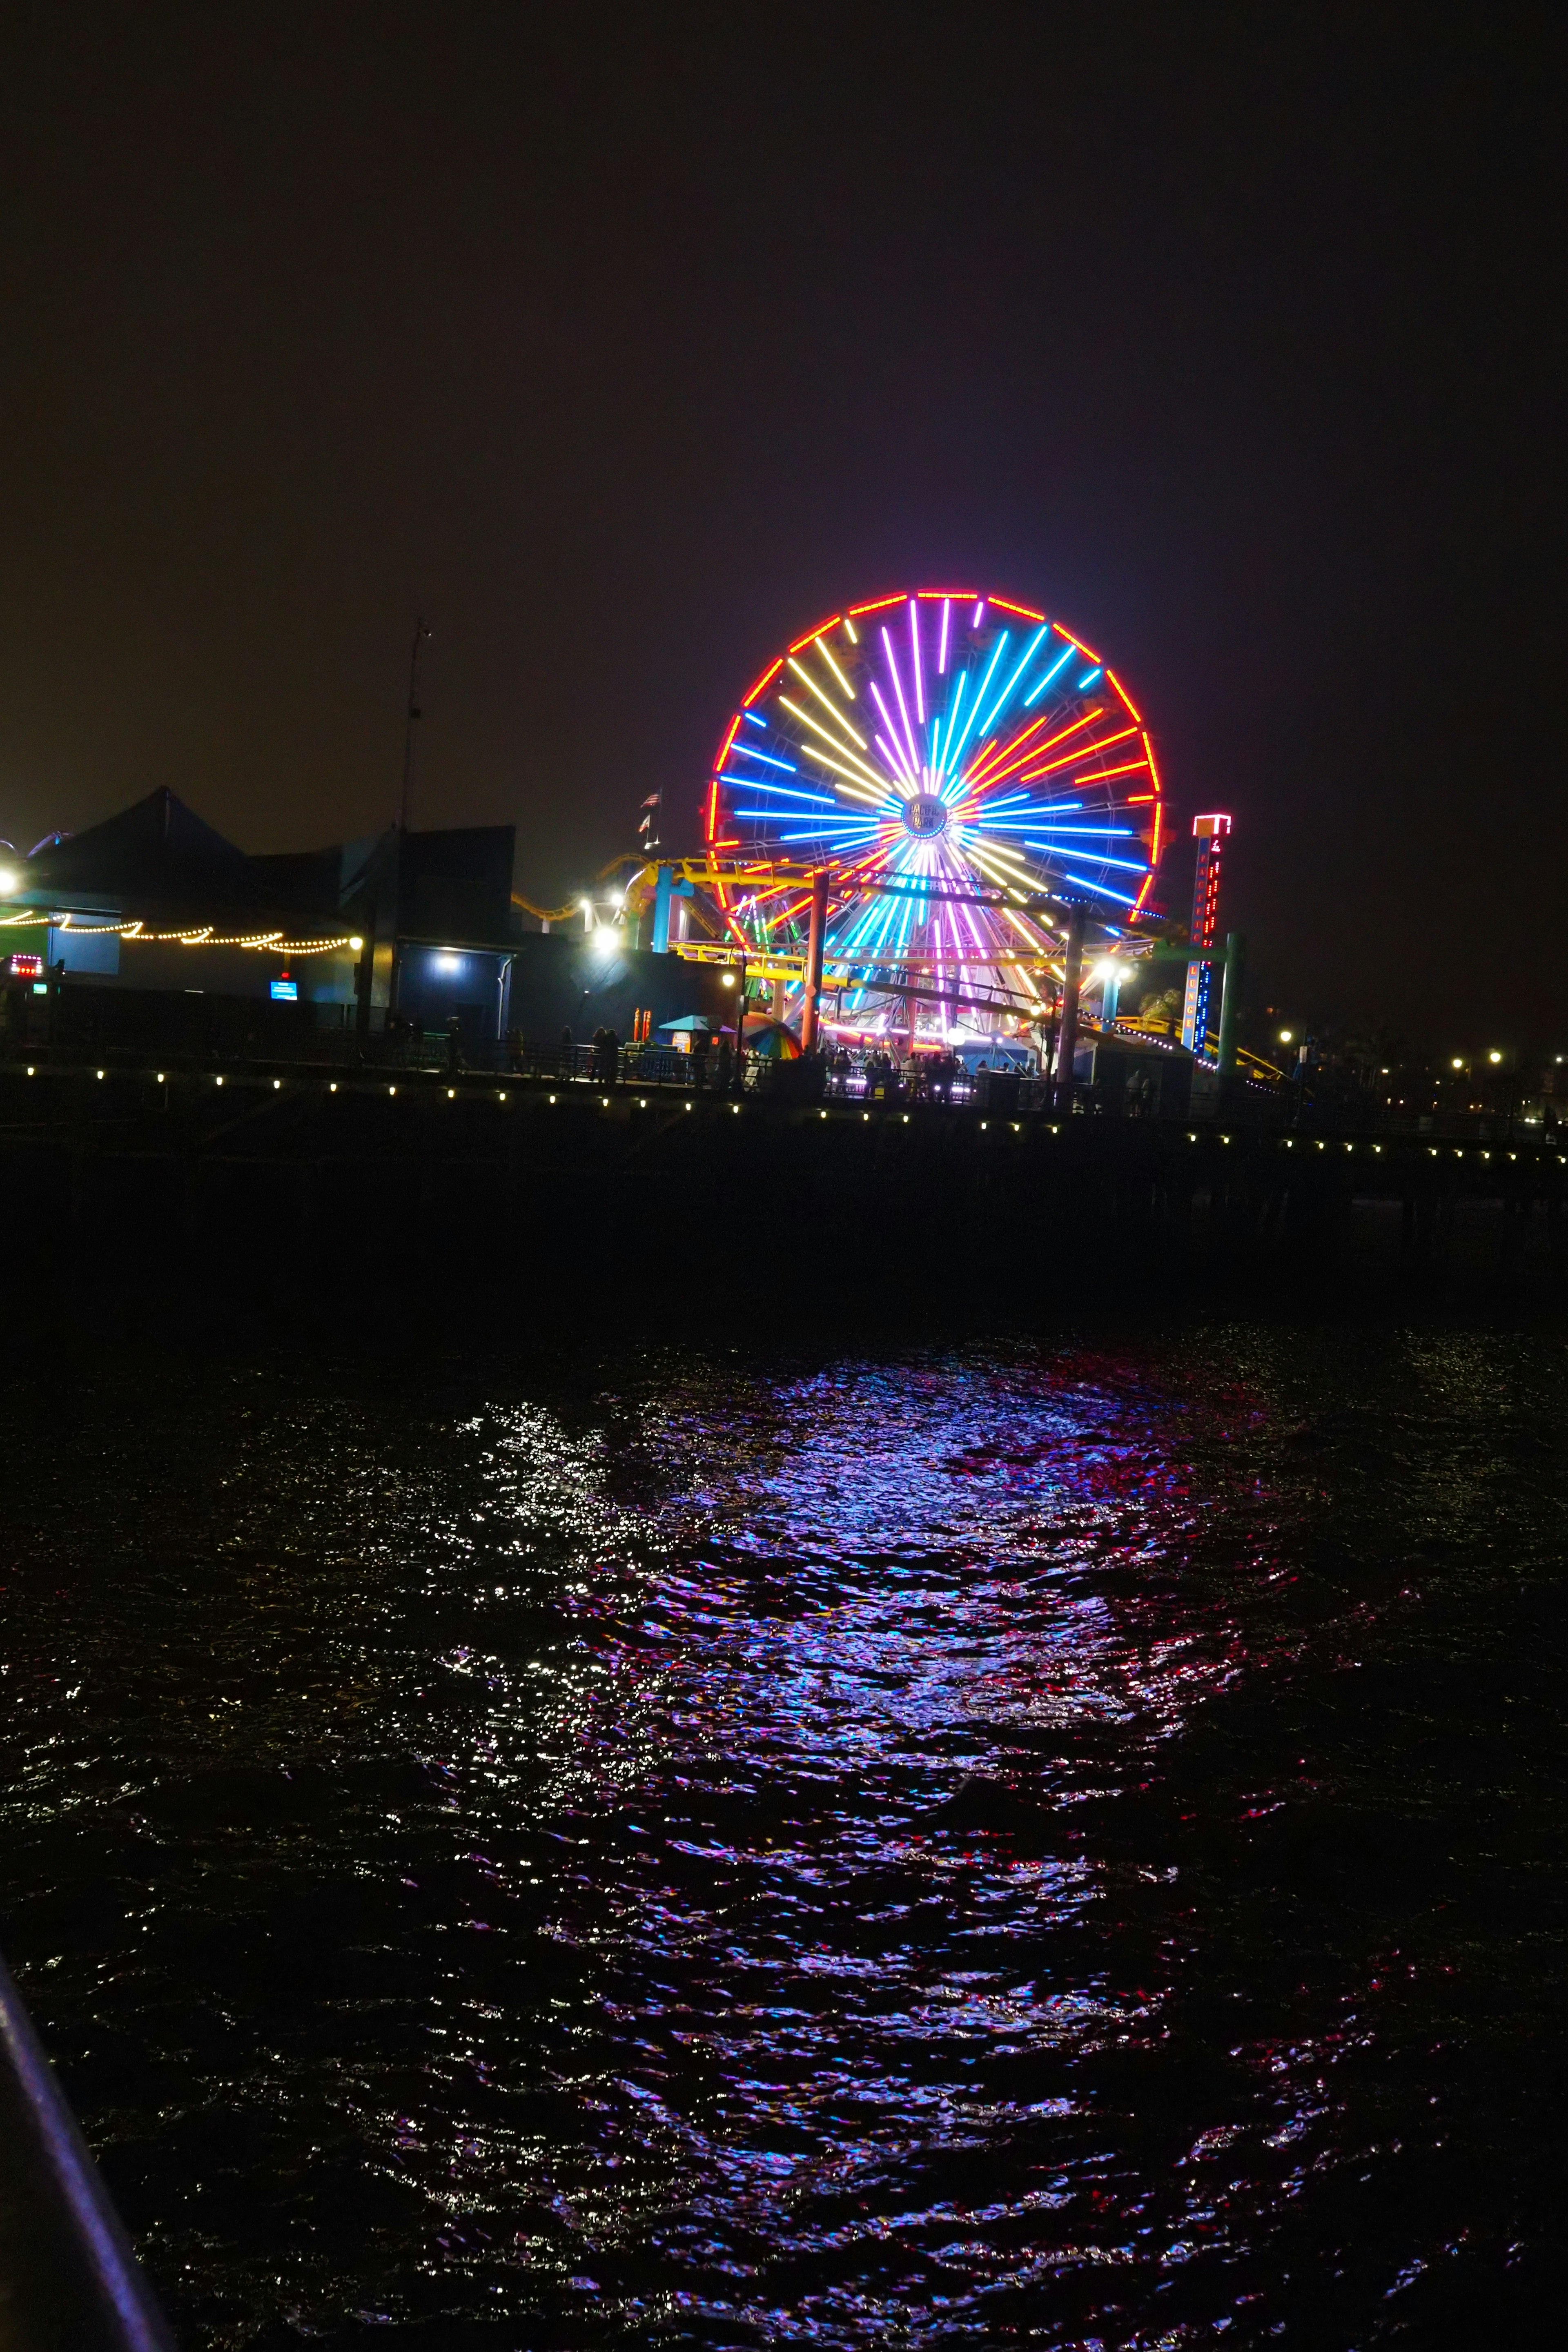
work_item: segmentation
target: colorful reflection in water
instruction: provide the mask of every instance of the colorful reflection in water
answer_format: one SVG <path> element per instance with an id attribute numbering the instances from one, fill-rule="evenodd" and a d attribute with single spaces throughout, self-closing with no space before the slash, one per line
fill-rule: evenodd
<path id="1" fill-rule="evenodd" d="M 773 2346 L 1439 2342 L 1435 2314 L 1528 2294 L 1548 2200 L 1526 2162 L 1533 2089 L 1508 2020 L 1547 2001 L 1556 1968 L 1516 1933 L 1558 1783 L 1526 1743 L 1532 1667 L 1505 1640 L 1552 1549 L 1563 1361 L 1554 1343 L 1403 1338 L 1344 1345 L 1237 1330 L 1106 1355 L 1011 1347 L 797 1369 L 691 1356 L 637 1360 L 607 1389 L 437 1411 L 356 1397 L 282 1404 L 263 1378 L 171 1379 L 152 1411 L 113 1381 L 73 1401 L 77 1475 L 18 1449 L 28 1546 L 11 1571 L 14 1779 L 4 1833 L 7 1941 L 187 2344 L 346 2343 Z"/>

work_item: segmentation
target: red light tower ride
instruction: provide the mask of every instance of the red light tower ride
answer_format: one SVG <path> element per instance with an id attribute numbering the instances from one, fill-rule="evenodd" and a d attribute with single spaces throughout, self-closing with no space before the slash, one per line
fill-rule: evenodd
<path id="1" fill-rule="evenodd" d="M 1232 817 L 1226 814 L 1212 813 L 1194 816 L 1193 830 L 1197 842 L 1190 948 L 1194 956 L 1212 959 L 1218 929 L 1219 898 L 1223 845 L 1232 831 Z M 1212 960 L 1192 961 L 1188 968 L 1181 1034 L 1182 1043 L 1189 1051 L 1201 1055 L 1206 1053 L 1214 965 Z"/>

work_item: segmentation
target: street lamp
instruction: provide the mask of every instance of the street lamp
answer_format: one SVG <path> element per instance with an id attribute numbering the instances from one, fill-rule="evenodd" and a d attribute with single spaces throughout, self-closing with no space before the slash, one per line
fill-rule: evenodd
<path id="1" fill-rule="evenodd" d="M 1278 1042 L 1282 1045 L 1289 1045 L 1294 1042 L 1294 1032 L 1289 1028 L 1281 1028 L 1278 1034 Z"/>
<path id="2" fill-rule="evenodd" d="M 1489 1050 L 1488 1060 L 1493 1066 L 1500 1065 L 1504 1057 L 1502 1053 L 1496 1049 Z"/>

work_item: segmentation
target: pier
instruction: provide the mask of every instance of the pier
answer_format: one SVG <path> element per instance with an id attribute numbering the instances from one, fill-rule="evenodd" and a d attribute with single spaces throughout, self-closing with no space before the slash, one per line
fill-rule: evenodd
<path id="1" fill-rule="evenodd" d="M 736 1313 L 751 1301 L 1109 1298 L 1170 1278 L 1217 1284 L 1248 1272 L 1280 1279 L 1324 1266 L 1506 1277 L 1561 1273 L 1568 1158 L 1553 1138 L 1486 1140 L 1020 1110 L 1011 1116 L 981 1106 L 829 1099 L 816 1103 L 508 1074 L 245 1067 L 178 1071 L 32 1066 L 0 1068 L 0 1170 L 16 1243 L 6 1257 L 7 1304 L 61 1314 L 135 1308 L 213 1318 L 280 1304 L 313 1315 L 436 1311 L 442 1302 L 515 1322 L 568 1297 L 641 1303 L 656 1294 L 677 1320 L 722 1299 Z"/>

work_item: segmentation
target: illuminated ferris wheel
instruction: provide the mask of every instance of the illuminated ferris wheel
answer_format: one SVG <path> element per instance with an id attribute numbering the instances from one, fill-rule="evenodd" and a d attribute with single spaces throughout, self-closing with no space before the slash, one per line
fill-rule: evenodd
<path id="1" fill-rule="evenodd" d="M 811 888 L 762 870 L 830 866 L 832 878 L 824 958 L 846 1027 L 948 1033 L 954 1018 L 1043 1013 L 1062 941 L 1058 919 L 1030 898 L 1085 901 L 1112 931 L 1146 906 L 1161 849 L 1162 787 L 1142 718 L 1113 672 L 1059 621 L 1006 598 L 971 591 L 919 589 L 850 606 L 796 640 L 755 682 L 724 733 L 705 810 L 710 858 L 738 876 L 716 892 L 731 931 L 760 950 L 799 950 L 805 939 Z"/>

